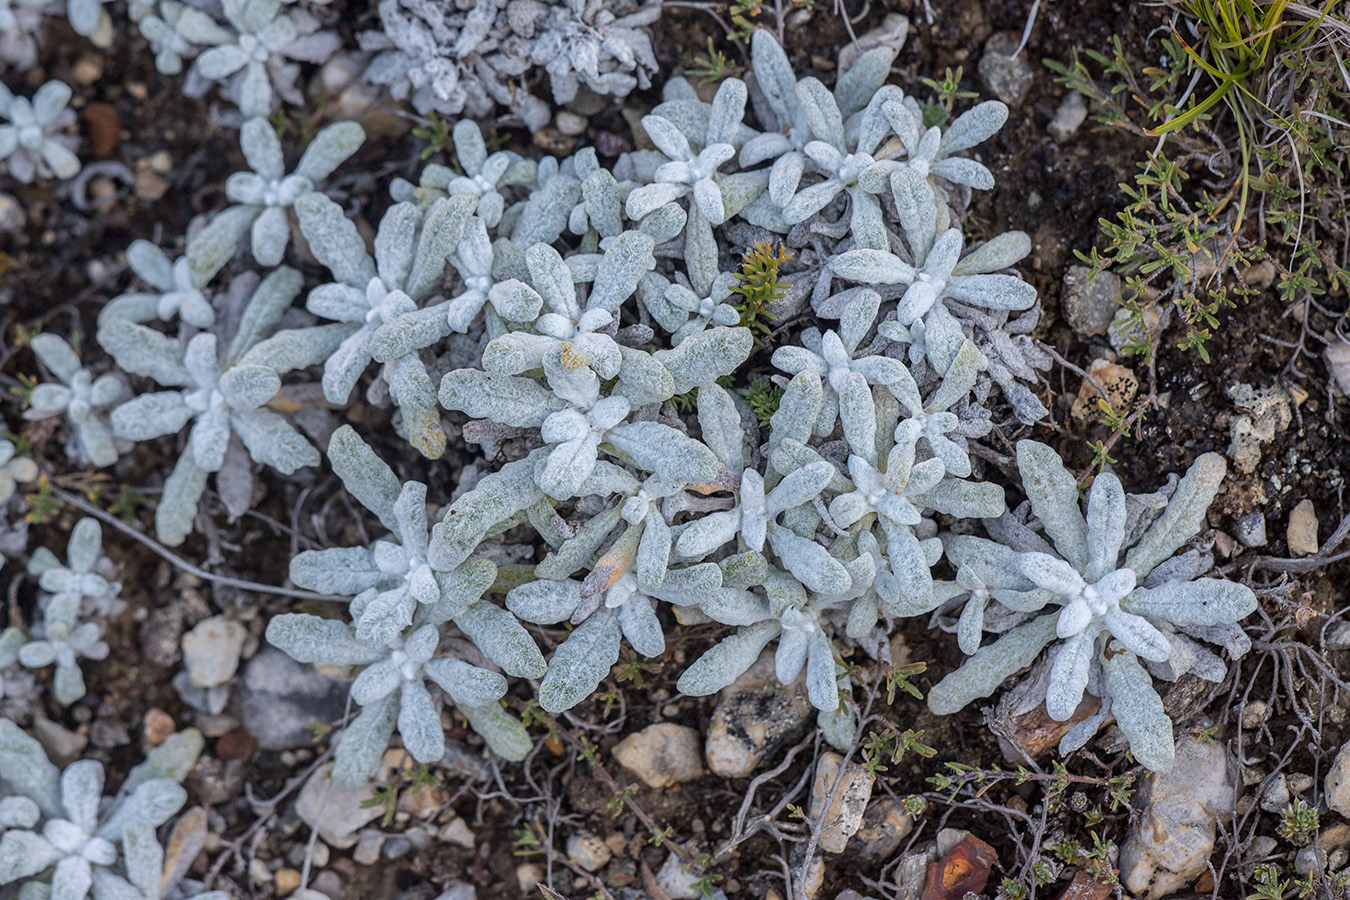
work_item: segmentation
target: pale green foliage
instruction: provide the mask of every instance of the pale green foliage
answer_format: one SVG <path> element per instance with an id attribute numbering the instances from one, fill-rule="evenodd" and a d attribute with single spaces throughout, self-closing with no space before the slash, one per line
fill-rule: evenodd
<path id="1" fill-rule="evenodd" d="M 119 587 L 95 570 L 110 571 L 110 563 L 103 557 L 101 528 L 95 519 L 83 518 L 72 529 L 65 566 L 47 548 L 38 548 L 29 560 L 28 571 L 39 579 L 39 586 L 49 594 L 41 601 L 42 619 L 35 627 L 33 638 L 17 648 L 17 659 L 23 666 L 36 669 L 54 665 L 53 696 L 60 705 L 70 705 L 83 697 L 87 691 L 77 658 L 101 660 L 108 656 L 109 646 L 102 639 L 102 625 L 96 621 L 82 621 L 91 609 L 106 608 L 108 600 L 115 597 Z"/>
<path id="2" fill-rule="evenodd" d="M 53 334 L 38 334 L 32 339 L 31 346 L 38 358 L 59 383 L 41 383 L 31 392 L 29 408 L 25 413 L 26 419 L 43 419 L 64 414 L 72 430 L 76 457 L 91 462 L 97 466 L 109 466 L 116 462 L 119 456 L 107 417 L 107 408 L 125 399 L 129 391 L 125 380 L 119 373 L 109 373 L 96 377 L 82 366 L 78 356 L 66 341 Z"/>
<path id="3" fill-rule="evenodd" d="M 1094 480 L 1084 513 L 1080 510 L 1076 483 L 1050 447 L 1025 440 L 1018 444 L 1018 462 L 1031 511 L 1059 555 L 1028 549 L 1008 554 L 1004 548 L 970 537 L 950 550 L 976 605 L 969 621 L 963 612 L 963 649 L 974 650 L 973 658 L 932 690 L 928 703 L 935 712 L 952 712 L 996 689 L 1005 678 L 1032 662 L 1044 646 L 1060 639 L 1046 686 L 1045 705 L 1050 717 L 1063 722 L 1075 714 L 1087 688 L 1102 700 L 1097 712 L 1068 731 L 1059 748 L 1064 753 L 1083 745 L 1109 715 L 1114 715 L 1136 758 L 1152 769 L 1169 769 L 1174 747 L 1171 726 L 1145 666 L 1185 659 L 1186 670 L 1174 664 L 1164 673 L 1173 678 L 1192 668 L 1202 678 L 1221 679 L 1226 667 L 1191 638 L 1245 644 L 1231 626 L 1256 609 L 1256 596 L 1246 586 L 1219 579 L 1197 577 L 1211 563 L 1172 555 L 1199 532 L 1227 465 L 1221 456 L 1210 452 L 1197 459 L 1161 514 L 1120 560 L 1130 522 L 1126 496 L 1116 475 L 1105 471 Z M 991 600 L 1018 612 L 1035 613 L 1052 608 L 982 649 L 970 636 Z"/>
<path id="4" fill-rule="evenodd" d="M 46 886 L 41 895 L 56 900 L 82 900 L 91 893 L 96 900 L 130 897 L 158 900 L 163 869 L 163 855 L 154 830 L 174 815 L 186 801 L 187 793 L 180 785 L 201 752 L 203 740 L 195 730 L 174 735 L 134 770 L 116 798 L 103 797 L 104 769 L 100 762 L 79 759 L 60 771 L 47 758 L 40 744 L 8 720 L 0 720 L 0 777 L 13 793 L 0 803 L 0 827 L 8 828 L 0 839 L 0 885 L 18 885 L 25 893 Z M 218 893 L 197 896 L 199 900 L 224 898 Z"/>
<path id="5" fill-rule="evenodd" d="M 309 589 L 351 596 L 351 624 L 306 614 L 285 614 L 270 620 L 266 638 L 298 661 L 338 667 L 363 667 L 350 688 L 352 700 L 363 708 L 338 743 L 336 773 L 343 781 L 360 782 L 374 771 L 396 727 L 408 752 L 421 763 L 436 762 L 446 752 L 439 711 L 425 683 L 429 679 L 458 707 L 472 709 L 497 704 L 508 686 L 501 674 L 436 654 L 442 624 L 455 623 L 472 639 L 481 633 L 480 650 L 509 673 L 521 677 L 539 677 L 545 666 L 535 644 L 509 614 L 480 600 L 493 581 L 497 567 L 485 560 L 475 560 L 453 569 L 435 569 L 427 559 L 428 531 L 425 485 L 411 481 L 400 486 L 396 476 L 347 425 L 333 435 L 328 458 L 350 492 L 393 532 L 370 546 L 302 552 L 290 562 L 291 580 Z M 518 759 L 520 724 L 506 716 L 483 713 L 483 720 L 495 724 L 482 734 L 501 755 Z"/>
<path id="6" fill-rule="evenodd" d="M 398 179 L 369 246 L 358 217 L 371 208 L 316 188 L 364 138 L 354 122 L 326 126 L 289 176 L 277 132 L 260 116 L 245 121 L 240 139 L 251 169 L 227 180 L 228 206 L 197 232 L 179 261 L 142 242 L 127 257 L 151 291 L 120 296 L 100 315 L 99 342 L 122 370 L 160 383 L 111 410 L 116 436 L 138 441 L 187 431 L 155 509 L 160 540 L 177 545 L 191 532 L 209 472 L 230 516 L 244 515 L 253 501 L 252 462 L 289 474 L 322 461 L 305 434 L 322 436 L 332 470 L 371 517 L 359 545 L 302 551 L 289 564 L 295 585 L 348 603 L 344 618 L 289 612 L 269 621 L 266 638 L 298 661 L 342 670 L 358 711 L 336 739 L 336 777 L 358 783 L 373 772 L 396 733 L 413 758 L 431 764 L 447 750 L 441 715 L 447 700 L 501 757 L 523 759 L 532 741 L 506 699 L 511 679 L 537 679 L 539 707 L 558 715 L 604 690 L 625 644 L 641 658 L 665 657 L 670 616 L 731 627 L 679 677 L 681 691 L 706 696 L 731 684 L 770 648 L 778 681 L 803 679 L 826 741 L 848 747 L 859 719 L 847 658 L 881 658 L 898 617 L 934 615 L 971 658 L 932 690 L 930 708 L 945 714 L 987 695 L 1056 646 L 1035 671 L 1050 715 L 1066 720 L 1090 691 L 1100 708 L 1070 730 L 1060 749 L 1081 748 L 1111 714 L 1144 764 L 1165 769 L 1173 746 L 1152 678 L 1222 677 L 1226 664 L 1199 641 L 1245 652 L 1239 619 L 1256 605 L 1246 587 L 1206 577 L 1208 556 L 1181 548 L 1198 534 L 1223 472 L 1213 455 L 1202 457 L 1151 523 L 1110 472 L 1099 475 L 1083 514 L 1076 482 L 1051 448 L 1024 440 L 1017 457 L 1028 502 L 1009 512 L 979 442 L 994 429 L 995 387 L 1024 423 L 1047 414 L 1032 388 L 1050 358 L 1030 336 L 1039 318 L 1035 289 L 1010 270 L 1031 252 L 1028 235 L 1016 231 L 968 248 L 961 229 L 966 188 L 991 189 L 991 170 L 961 154 L 993 136 L 1009 113 L 1000 102 L 980 103 L 943 129 L 922 129 L 918 103 L 887 82 L 893 51 L 869 50 L 828 89 L 816 78 L 797 79 L 772 34 L 761 30 L 752 40 L 753 83 L 727 77 L 707 104 L 684 79 L 671 79 L 643 127 L 657 149 L 626 153 L 608 170 L 592 148 L 536 161 L 496 149 L 467 118 L 449 128 L 460 170 L 429 164 L 414 183 Z M 774 256 L 774 289 L 743 327 L 726 261 L 775 242 L 800 251 Z M 241 61 L 226 40 L 200 56 L 197 67 L 253 80 L 262 58 Z M 266 278 L 245 271 L 211 296 L 207 287 L 246 235 Z M 389 458 L 386 425 L 439 467 L 424 482 L 406 474 L 425 461 Z M 248 0 L 251 29 L 286 19 L 272 0 Z M 68 383 L 84 369 L 51 344 L 49 368 Z M 771 377 L 745 369 L 757 342 L 773 344 Z M 329 272 L 294 310 L 315 260 Z M 47 390 L 41 408 L 74 410 L 74 398 Z M 22 658 L 27 644 L 7 633 L 0 655 Z M 383 52 L 375 61 L 396 83 L 399 60 Z M 305 245 L 290 252 L 292 213 Z M 945 554 L 956 578 L 933 578 Z M 430 496 L 449 476 L 456 480 L 450 496 Z M 761 114 L 762 134 L 745 122 L 747 109 Z M 177 336 L 155 330 L 177 315 Z M 1003 636 L 982 647 L 986 626 Z"/>

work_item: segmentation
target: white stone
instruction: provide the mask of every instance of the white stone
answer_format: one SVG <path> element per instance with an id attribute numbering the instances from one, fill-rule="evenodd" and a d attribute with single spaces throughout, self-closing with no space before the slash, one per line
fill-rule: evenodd
<path id="1" fill-rule="evenodd" d="M 1350 742 L 1346 742 L 1339 751 L 1324 779 L 1325 798 L 1328 808 L 1350 819 Z"/>
<path id="2" fill-rule="evenodd" d="M 589 872 L 595 872 L 604 867 L 612 857 L 612 852 L 603 840 L 590 832 L 583 831 L 572 834 L 567 844 L 567 854 L 574 863 Z"/>
<path id="3" fill-rule="evenodd" d="M 340 849 L 351 847 L 358 842 L 357 831 L 383 814 L 383 807 L 377 804 L 363 807 L 362 803 L 375 798 L 370 782 L 353 788 L 331 778 L 333 763 L 327 763 L 319 768 L 301 789 L 295 805 L 296 812 L 310 827 L 318 830 L 321 839 L 331 846 Z"/>
<path id="4" fill-rule="evenodd" d="M 701 875 L 686 864 L 682 858 L 672 852 L 655 876 L 656 885 L 673 900 L 695 900 L 704 896 L 696 883 Z"/>
<path id="5" fill-rule="evenodd" d="M 1291 512 L 1287 528 L 1287 541 L 1289 551 L 1292 556 L 1310 556 L 1316 554 L 1320 547 L 1318 537 L 1319 522 L 1312 501 L 1304 498 Z"/>
<path id="6" fill-rule="evenodd" d="M 240 658 L 247 631 L 239 622 L 220 616 L 216 616 L 203 620 L 182 637 L 182 646 L 184 663 L 191 685 L 198 688 L 211 688 L 229 682 L 237 672 Z"/>
<path id="7" fill-rule="evenodd" d="M 652 725 L 627 737 L 613 748 L 612 752 L 615 759 L 651 787 L 658 789 L 700 777 L 703 773 L 698 732 L 692 728 L 667 722 Z"/>
<path id="8" fill-rule="evenodd" d="M 1215 843 L 1217 818 L 1232 813 L 1237 797 L 1229 772 L 1229 761 L 1223 746 L 1186 735 L 1177 743 L 1175 763 L 1171 771 L 1148 773 L 1135 798 L 1142 812 L 1129 834 L 1120 856 L 1121 882 L 1137 900 L 1155 900 L 1184 890 L 1205 872 Z"/>
<path id="9" fill-rule="evenodd" d="M 727 777 L 749 777 L 766 754 L 770 753 L 805 725 L 815 714 L 804 689 L 804 673 L 790 686 L 779 685 L 774 674 L 774 653 L 767 649 L 753 665 L 723 692 L 714 711 L 706 740 L 705 757 L 709 768 L 713 773 Z"/>
<path id="10" fill-rule="evenodd" d="M 825 752 L 817 764 L 812 790 L 810 813 L 813 822 L 819 822 L 819 844 L 822 850 L 832 853 L 843 853 L 850 839 L 860 828 L 871 793 L 874 779 L 865 769 L 857 765 L 848 765 L 840 776 L 843 757 L 833 752 Z"/>

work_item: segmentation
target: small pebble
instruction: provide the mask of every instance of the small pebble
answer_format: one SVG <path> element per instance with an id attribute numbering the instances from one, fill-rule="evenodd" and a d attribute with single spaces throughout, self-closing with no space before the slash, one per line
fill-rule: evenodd
<path id="1" fill-rule="evenodd" d="M 165 741 L 177 729 L 174 720 L 169 714 L 157 708 L 152 708 L 144 715 L 142 732 L 144 742 L 147 748 L 157 747 Z"/>
<path id="2" fill-rule="evenodd" d="M 1290 801 L 1290 791 L 1284 774 L 1279 774 L 1274 777 L 1262 793 L 1259 802 L 1260 808 L 1269 813 L 1279 813 Z"/>
<path id="3" fill-rule="evenodd" d="M 978 65 L 978 72 L 986 87 L 1002 101 L 1010 106 L 1016 106 L 1024 99 L 1034 79 L 1033 71 L 1027 61 L 1025 51 L 1013 55 L 1021 39 L 1020 33 L 998 32 L 988 39 Z"/>
<path id="4" fill-rule="evenodd" d="M 1241 517 L 1238 521 L 1238 540 L 1246 547 L 1253 548 L 1265 546 L 1268 542 L 1264 514 L 1259 510 L 1254 510 Z"/>
<path id="5" fill-rule="evenodd" d="M 537 885 L 545 880 L 545 870 L 540 864 L 530 862 L 518 865 L 516 869 L 516 876 L 518 884 L 521 890 L 528 893 L 533 893 Z"/>
<path id="6" fill-rule="evenodd" d="M 301 880 L 301 874 L 298 870 L 289 867 L 278 869 L 274 876 L 274 885 L 278 896 L 288 895 L 299 887 Z"/>
<path id="7" fill-rule="evenodd" d="M 209 688 L 224 684 L 234 677 L 247 633 L 246 629 L 239 622 L 220 616 L 214 616 L 199 623 L 182 638 L 182 646 L 185 664 L 191 685 L 198 688 Z"/>
<path id="8" fill-rule="evenodd" d="M 1290 791 L 1296 794 L 1303 794 L 1311 790 L 1315 783 L 1315 779 L 1310 775 L 1306 773 L 1296 773 L 1288 776 L 1286 780 Z"/>
<path id="9" fill-rule="evenodd" d="M 1322 872 L 1326 868 L 1327 858 L 1326 851 L 1312 845 L 1301 848 L 1295 856 L 1294 869 L 1300 875 L 1307 876 Z"/>
<path id="10" fill-rule="evenodd" d="M 588 872 L 595 872 L 602 868 L 610 861 L 612 854 L 608 846 L 597 836 L 589 832 L 581 831 L 572 835 L 567 842 L 567 855 L 577 865 Z"/>
<path id="11" fill-rule="evenodd" d="M 376 832 L 364 834 L 354 849 L 352 859 L 357 863 L 364 866 L 374 865 L 378 861 L 385 838 L 383 834 Z"/>
<path id="12" fill-rule="evenodd" d="M 1287 543 L 1291 556 L 1310 556 L 1316 554 L 1320 548 L 1318 537 L 1319 523 L 1312 500 L 1304 499 L 1295 506 L 1290 515 L 1287 530 Z"/>
<path id="13" fill-rule="evenodd" d="M 470 850 L 476 848 L 475 836 L 466 823 L 462 818 L 457 817 L 441 828 L 437 835 L 440 840 Z"/>
<path id="14" fill-rule="evenodd" d="M 588 121 L 586 117 L 567 110 L 559 110 L 554 118 L 555 126 L 562 135 L 573 137 L 582 135 L 588 127 Z"/>
<path id="15" fill-rule="evenodd" d="M 1247 703 L 1242 707 L 1241 722 L 1243 729 L 1255 729 L 1266 720 L 1268 713 L 1268 705 L 1265 701 L 1255 700 Z"/>
<path id="16" fill-rule="evenodd" d="M 1070 138 L 1079 129 L 1086 119 L 1088 110 L 1086 103 L 1081 93 L 1075 90 L 1070 92 L 1059 105 L 1054 118 L 1049 124 L 1047 130 L 1054 140 L 1061 143 Z"/>

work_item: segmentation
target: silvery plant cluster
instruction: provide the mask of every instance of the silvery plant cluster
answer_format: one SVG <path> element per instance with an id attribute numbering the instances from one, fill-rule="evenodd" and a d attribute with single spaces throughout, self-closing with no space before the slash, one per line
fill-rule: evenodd
<path id="1" fill-rule="evenodd" d="M 427 164 L 416 183 L 396 179 L 370 239 L 326 180 L 363 145 L 358 124 L 329 124 L 292 165 L 266 119 L 251 115 L 239 132 L 247 168 L 226 180 L 228 205 L 195 230 L 179 254 L 140 240 L 126 254 L 137 281 L 100 311 L 96 343 L 114 365 L 85 360 L 59 337 L 32 342 L 44 381 L 32 391 L 30 416 L 56 421 L 73 459 L 104 467 L 148 439 L 178 452 L 155 503 L 155 537 L 180 546 L 216 509 L 201 502 L 210 484 L 232 520 L 265 495 L 257 476 L 329 467 L 370 519 L 350 545 L 304 550 L 288 564 L 293 584 L 346 603 L 341 615 L 278 614 L 265 638 L 297 660 L 348 675 L 353 713 L 336 740 L 336 776 L 351 783 L 369 778 L 395 735 L 414 759 L 433 763 L 446 752 L 442 714 L 452 710 L 508 761 L 525 757 L 532 739 L 502 699 L 522 679 L 547 713 L 561 713 L 591 698 L 624 652 L 657 659 L 669 649 L 672 623 L 721 623 L 720 639 L 678 675 L 679 690 L 698 697 L 726 688 L 770 648 L 779 682 L 803 679 L 827 741 L 846 747 L 858 720 L 849 658 L 886 659 L 899 620 L 920 616 L 953 630 L 964 660 L 930 689 L 928 707 L 946 715 L 996 693 L 1029 666 L 1037 678 L 1025 699 L 1068 727 L 1060 751 L 1079 749 L 1113 719 L 1139 763 L 1160 771 L 1172 766 L 1173 732 L 1154 683 L 1190 674 L 1217 681 L 1250 644 L 1237 623 L 1257 607 L 1252 590 L 1214 576 L 1202 534 L 1226 464 L 1209 453 L 1153 494 L 1131 495 L 1105 470 L 1085 490 L 1051 447 L 1028 439 L 1016 444 L 1016 487 L 986 462 L 995 412 L 1031 424 L 1047 415 L 1033 389 L 1049 358 L 1029 337 L 1040 313 L 1035 290 L 1016 273 L 1031 244 L 1020 231 L 970 242 L 960 228 L 971 192 L 995 187 L 991 171 L 971 154 L 1006 122 L 1008 108 L 990 100 L 944 123 L 888 79 L 894 50 L 865 51 L 833 87 L 796 75 L 771 32 L 756 31 L 747 79 L 725 78 L 709 103 L 678 77 L 642 125 L 651 145 L 604 165 L 590 147 L 562 160 L 491 149 L 471 118 L 453 124 L 456 167 Z M 59 774 L 11 723 L 0 721 L 0 773 L 16 790 L 0 804 L 0 884 L 39 880 L 53 898 L 156 896 L 154 829 L 181 805 L 180 787 L 160 771 L 101 803 L 101 770 L 78 762 Z M 459 113 L 483 111 L 472 83 L 529 23 L 542 36 L 587 17 L 600 45 L 578 44 L 549 73 L 555 98 L 641 84 L 648 56 L 627 43 L 641 21 L 580 5 L 384 2 L 380 6 L 390 43 L 372 63 L 417 102 Z M 35 628 L 0 635 L 0 665 L 51 671 L 53 698 L 71 704 L 85 692 L 80 662 L 107 654 L 100 626 L 118 590 L 94 520 L 76 525 L 64 562 L 43 550 L 30 563 L 44 595 Z M 196 59 L 264 107 L 268 49 L 305 36 L 271 0 L 223 4 L 234 29 Z M 799 249 L 777 331 L 758 343 L 734 291 L 742 257 L 767 242 Z M 460 459 L 457 485 L 447 497 L 399 472 L 442 465 L 449 449 Z M 18 484 L 38 474 L 10 448 L 0 476 Z M 751 405 L 751 359 L 775 373 Z M 543 651 L 539 636 L 567 634 Z"/>

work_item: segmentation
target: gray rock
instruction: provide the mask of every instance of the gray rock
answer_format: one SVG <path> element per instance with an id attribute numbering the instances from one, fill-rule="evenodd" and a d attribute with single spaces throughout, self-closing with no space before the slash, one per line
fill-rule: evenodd
<path id="1" fill-rule="evenodd" d="M 1062 304 L 1066 321 L 1075 332 L 1084 336 L 1106 335 L 1116 313 L 1120 309 L 1119 299 L 1121 294 L 1119 277 L 1107 271 L 1102 271 L 1089 281 L 1089 270 L 1086 266 L 1069 266 L 1063 281 Z"/>
<path id="2" fill-rule="evenodd" d="M 353 852 L 352 859 L 359 865 L 372 865 L 379 861 L 382 845 L 386 839 L 385 835 L 377 831 L 367 830 L 362 832 Z"/>
<path id="3" fill-rule="evenodd" d="M 1295 773 L 1287 776 L 1287 784 L 1291 792 L 1295 794 L 1304 794 L 1311 790 L 1316 781 L 1311 775 L 1304 773 Z"/>
<path id="4" fill-rule="evenodd" d="M 269 647 L 263 649 L 246 664 L 236 686 L 234 701 L 237 716 L 262 750 L 282 750 L 313 746 L 315 734 L 308 727 L 316 722 L 331 723 L 341 719 L 345 708 L 348 683 L 325 676 L 311 667 L 294 661 L 281 651 Z"/>
<path id="5" fill-rule="evenodd" d="M 1278 841 L 1270 836 L 1260 835 L 1253 839 L 1248 856 L 1249 860 L 1259 861 L 1272 854 L 1278 849 Z"/>
<path id="6" fill-rule="evenodd" d="M 785 687 L 779 684 L 774 674 L 774 653 L 769 649 L 739 678 L 724 690 L 714 712 L 705 745 L 705 756 L 709 769 L 716 774 L 728 777 L 748 777 L 766 754 L 771 753 L 792 735 L 800 731 L 815 714 L 804 689 L 804 673 L 791 685 Z"/>
<path id="7" fill-rule="evenodd" d="M 1231 813 L 1237 800 L 1227 753 L 1222 745 L 1185 735 L 1177 744 L 1175 764 L 1170 771 L 1148 773 L 1135 797 L 1141 813 L 1130 831 L 1120 855 L 1120 877 L 1127 890 L 1139 900 L 1155 900 L 1183 890 L 1207 870 L 1207 862 L 1214 848 L 1217 817 Z"/>
<path id="8" fill-rule="evenodd" d="M 1290 515 L 1287 530 L 1287 541 L 1290 554 L 1294 556 L 1308 556 L 1316 554 L 1320 548 L 1318 537 L 1319 523 L 1312 500 L 1304 499 L 1295 506 Z"/>
<path id="9" fill-rule="evenodd" d="M 937 859 L 936 846 L 932 841 L 908 851 L 902 857 L 894 875 L 897 890 L 895 895 L 898 900 L 919 900 L 925 885 L 928 866 Z"/>
<path id="10" fill-rule="evenodd" d="M 686 867 L 685 861 L 672 852 L 655 875 L 656 886 L 661 889 L 673 900 L 695 900 L 702 897 L 702 892 L 696 884 L 701 875 L 690 867 Z"/>
<path id="11" fill-rule="evenodd" d="M 561 134 L 569 136 L 580 136 L 585 132 L 589 121 L 583 116 L 567 110 L 559 110 L 555 117 L 555 125 Z"/>
<path id="12" fill-rule="evenodd" d="M 1262 810 L 1271 813 L 1279 813 L 1290 802 L 1291 793 L 1285 777 L 1282 773 L 1275 776 L 1261 793 L 1259 804 Z"/>
<path id="13" fill-rule="evenodd" d="M 1081 93 L 1075 90 L 1070 92 L 1061 103 L 1057 109 L 1054 119 L 1048 124 L 1047 131 L 1054 140 L 1061 143 L 1069 139 L 1079 129 L 1086 119 L 1088 110 L 1086 103 Z"/>
<path id="14" fill-rule="evenodd" d="M 383 814 L 383 807 L 377 803 L 363 807 L 362 804 L 376 797 L 369 782 L 353 788 L 331 778 L 333 763 L 327 763 L 316 770 L 301 789 L 295 803 L 295 813 L 312 828 L 317 830 L 321 839 L 331 847 L 342 849 L 356 845 L 360 839 L 357 832 Z"/>
<path id="15" fill-rule="evenodd" d="M 1033 81 L 1033 72 L 1026 59 L 1025 51 L 1013 56 L 1020 41 L 1020 34 L 1008 32 L 998 32 L 988 39 L 978 65 L 978 72 L 987 89 L 1009 106 L 1016 106 L 1024 99 Z"/>
<path id="16" fill-rule="evenodd" d="M 971 833 L 966 830 L 950 828 L 945 828 L 938 832 L 935 841 L 937 857 L 945 857 Z"/>
<path id="17" fill-rule="evenodd" d="M 567 843 L 567 855 L 577 865 L 588 872 L 595 872 L 602 868 L 609 862 L 613 855 L 609 847 L 595 834 L 585 831 L 572 834 Z"/>
<path id="18" fill-rule="evenodd" d="M 225 684 L 233 678 L 237 670 L 247 631 L 239 622 L 220 616 L 214 616 L 200 622 L 182 637 L 183 660 L 192 686 L 198 688 L 210 688 Z"/>
<path id="19" fill-rule="evenodd" d="M 89 739 L 86 735 L 71 731 L 63 726 L 44 717 L 39 716 L 34 719 L 32 728 L 34 735 L 45 751 L 50 761 L 59 767 L 63 768 L 81 757 Z"/>
<path id="20" fill-rule="evenodd" d="M 1310 845 L 1302 848 L 1297 852 L 1294 862 L 1294 869 L 1299 875 L 1307 876 L 1322 872 L 1327 866 L 1327 852 L 1315 846 Z"/>
<path id="21" fill-rule="evenodd" d="M 436 900 L 476 900 L 476 889 L 473 885 L 463 881 L 456 881 L 449 886 L 445 891 L 436 898 Z"/>
<path id="22" fill-rule="evenodd" d="M 812 788 L 810 811 L 812 822 L 821 822 L 819 845 L 824 852 L 843 853 L 849 840 L 860 828 L 871 793 L 874 779 L 864 768 L 855 764 L 847 766 L 840 777 L 843 757 L 833 752 L 825 752 L 819 759 Z"/>
<path id="23" fill-rule="evenodd" d="M 1326 775 L 1324 781 L 1325 800 L 1329 808 L 1345 817 L 1350 818 L 1350 741 L 1347 741 L 1341 748 Z"/>
<path id="24" fill-rule="evenodd" d="M 899 849 L 901 843 L 914 830 L 914 818 L 906 809 L 902 801 L 889 797 L 882 797 L 869 803 L 863 817 L 861 825 L 850 841 L 851 853 L 868 862 L 887 860 Z"/>
<path id="25" fill-rule="evenodd" d="M 643 780 L 649 786 L 658 789 L 700 777 L 703 773 L 698 732 L 692 728 L 671 723 L 658 723 L 630 735 L 613 748 L 612 754 L 620 764 Z"/>
<path id="26" fill-rule="evenodd" d="M 1263 513 L 1259 510 L 1254 510 L 1241 517 L 1238 521 L 1238 539 L 1245 546 L 1253 548 L 1265 546 L 1268 542 L 1265 518 Z"/>

